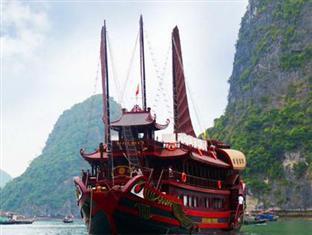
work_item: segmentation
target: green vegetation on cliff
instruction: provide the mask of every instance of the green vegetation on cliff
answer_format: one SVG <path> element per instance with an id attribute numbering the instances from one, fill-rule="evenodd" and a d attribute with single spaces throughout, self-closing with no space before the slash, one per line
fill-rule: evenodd
<path id="1" fill-rule="evenodd" d="M 32 161 L 30 165 L 24 173 L 7 184 L 0 193 L 0 208 L 3 210 L 8 210 L 30 215 L 50 215 L 54 216 L 72 213 L 77 214 L 78 210 L 75 201 L 75 195 L 72 177 L 80 175 L 81 169 L 88 167 L 85 162 L 80 156 L 79 152 L 80 148 L 85 148 L 90 151 L 93 151 L 103 139 L 102 106 L 102 100 L 100 95 L 96 95 L 81 103 L 75 105 L 70 109 L 65 111 L 59 118 L 55 125 L 53 130 L 49 136 L 41 155 Z M 113 120 L 119 117 L 121 108 L 112 98 L 111 101 L 111 115 Z"/>
<path id="2" fill-rule="evenodd" d="M 236 47 L 236 51 L 232 74 L 229 80 L 230 89 L 227 107 L 224 115 L 215 120 L 214 127 L 207 130 L 210 136 L 215 139 L 219 139 L 231 144 L 233 148 L 242 150 L 247 156 L 248 166 L 244 173 L 245 179 L 251 191 L 266 206 L 278 206 L 286 208 L 307 208 L 312 206 L 312 198 L 306 196 L 312 193 L 311 181 L 312 177 L 312 97 L 311 91 L 312 77 L 312 13 L 312 5 L 310 0 L 250 0 L 248 10 L 243 18 Z"/>
<path id="3" fill-rule="evenodd" d="M 284 154 L 288 152 L 300 152 L 305 158 L 305 162 L 298 162 L 294 167 L 294 172 L 299 180 L 308 169 L 312 173 L 312 127 L 312 98 L 300 102 L 293 99 L 289 99 L 283 108 L 264 111 L 260 108 L 251 104 L 236 123 L 230 123 L 232 119 L 225 115 L 215 120 L 214 128 L 208 130 L 210 134 L 213 138 L 224 140 L 232 144 L 233 147 L 242 151 L 247 155 L 248 167 L 244 173 L 248 184 L 256 193 L 264 193 L 271 188 L 264 182 L 264 178 L 281 180 L 285 178 L 285 174 L 282 163 L 284 159 Z"/>
<path id="4" fill-rule="evenodd" d="M 0 169 L 0 188 L 1 188 L 8 182 L 13 178 L 9 175 L 9 174 L 4 171 Z"/>

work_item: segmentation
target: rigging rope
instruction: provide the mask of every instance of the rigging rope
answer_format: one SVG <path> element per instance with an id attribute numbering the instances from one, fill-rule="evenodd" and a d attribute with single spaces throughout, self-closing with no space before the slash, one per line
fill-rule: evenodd
<path id="1" fill-rule="evenodd" d="M 108 35 L 108 45 L 110 54 L 111 62 L 113 73 L 113 77 L 118 95 L 118 98 L 117 98 L 119 102 L 123 102 L 123 97 L 128 79 L 129 79 L 132 66 L 137 46 L 138 38 L 139 34 L 137 34 L 135 45 L 133 49 L 132 54 L 130 61 L 127 75 L 125 84 L 124 85 L 123 92 L 121 92 L 120 84 L 117 78 L 117 77 L 113 60 L 113 52 L 111 44 Z M 129 166 L 134 164 L 130 158 L 131 154 L 130 153 L 129 147 L 132 147 L 127 143 L 127 139 L 129 142 L 133 142 L 133 136 L 130 132 L 130 136 L 126 136 L 126 132 L 124 126 L 122 129 L 123 136 L 124 136 L 126 152 L 125 153 L 121 145 L 118 145 L 120 150 L 125 158 L 128 162 Z M 114 170 L 113 172 L 114 166 L 114 162 L 112 161 L 113 166 L 112 167 L 112 176 L 113 186 L 114 184 Z M 130 149 L 135 152 L 135 156 L 137 156 L 138 152 L 136 147 L 133 148 L 135 149 Z M 134 167 L 130 167 L 131 170 Z M 112 142 L 111 144 L 110 142 L 111 146 L 112 148 Z"/>
<path id="2" fill-rule="evenodd" d="M 134 60 L 134 58 L 138 42 L 139 34 L 139 32 L 138 32 L 135 43 L 134 47 L 132 51 L 132 56 L 131 56 L 129 65 L 126 76 L 126 82 L 125 80 L 124 85 L 121 91 L 121 95 L 118 100 L 118 101 L 121 105 L 123 102 L 124 96 L 126 89 L 128 81 L 130 77 L 131 70 Z"/>
<path id="3" fill-rule="evenodd" d="M 156 96 L 153 101 L 152 104 L 153 109 L 156 110 L 160 96 L 161 94 L 164 99 L 162 100 L 166 103 L 165 107 L 168 108 L 167 113 L 171 114 L 170 118 L 172 121 L 172 110 L 168 104 L 168 99 L 170 98 L 168 93 L 164 87 L 164 78 L 167 72 L 168 65 L 168 61 L 170 49 L 170 44 L 166 52 L 165 57 L 164 63 L 161 69 L 160 67 L 159 67 L 155 57 L 155 53 L 153 52 L 152 45 L 147 32 L 145 32 L 147 44 L 148 44 L 148 49 L 156 75 L 158 83 L 158 87 Z"/>
<path id="4" fill-rule="evenodd" d="M 119 98 L 121 94 L 121 89 L 118 77 L 116 70 L 115 64 L 114 63 L 113 50 L 111 44 L 110 38 L 108 32 L 107 35 L 107 42 L 109 50 L 109 53 L 111 65 L 113 78 L 117 94 L 117 100 L 121 99 Z"/>
<path id="5" fill-rule="evenodd" d="M 86 127 L 87 127 L 86 130 L 87 130 L 84 141 L 82 146 L 83 146 L 87 147 L 88 143 L 88 138 L 90 133 L 89 132 L 90 127 L 91 115 L 94 110 L 95 100 L 96 100 L 95 97 L 93 97 L 96 93 L 97 88 L 98 78 L 100 63 L 100 58 L 99 56 L 98 61 L 96 72 L 94 83 L 92 97 L 94 98 L 91 101 L 90 112 L 88 112 Z"/>

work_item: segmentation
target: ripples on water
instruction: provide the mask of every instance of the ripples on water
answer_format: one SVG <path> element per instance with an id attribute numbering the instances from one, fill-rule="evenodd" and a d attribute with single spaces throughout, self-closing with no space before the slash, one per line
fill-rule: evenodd
<path id="1" fill-rule="evenodd" d="M 81 222 L 83 221 L 74 221 L 74 223 L 70 224 L 66 224 L 61 221 L 63 220 L 58 220 L 60 221 L 35 221 L 33 224 L 29 225 L 1 225 L 0 228 L 0 234 L 3 235 L 87 235 L 87 231 L 86 226 Z"/>
<path id="2" fill-rule="evenodd" d="M 0 225 L 0 235 L 88 235 L 86 227 L 81 220 L 77 220 L 71 224 L 65 224 L 60 220 L 53 221 L 37 221 L 30 225 Z M 277 222 L 273 222 L 266 224 L 243 226 L 240 233 L 222 233 L 222 235 L 312 235 L 312 219 L 282 219 Z M 218 235 L 221 233 L 217 233 Z"/>

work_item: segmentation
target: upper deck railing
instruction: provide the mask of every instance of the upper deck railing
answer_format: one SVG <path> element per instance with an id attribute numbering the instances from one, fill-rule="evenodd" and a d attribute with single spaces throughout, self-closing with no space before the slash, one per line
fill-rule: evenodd
<path id="1" fill-rule="evenodd" d="M 114 150 L 118 150 L 127 146 L 131 146 L 136 147 L 139 151 L 139 149 L 143 149 L 147 147 L 151 149 L 163 148 L 166 143 L 170 143 L 179 144 L 186 146 L 188 146 L 195 149 L 199 149 L 205 151 L 207 151 L 207 141 L 202 139 L 199 139 L 184 133 L 175 133 L 171 134 L 163 134 L 161 140 L 155 139 L 146 139 L 124 140 L 116 140 L 112 141 Z"/>
<path id="2" fill-rule="evenodd" d="M 173 182 L 184 184 L 192 186 L 210 189 L 217 189 L 221 190 L 226 188 L 226 186 L 223 180 L 219 180 L 209 179 L 201 177 L 186 174 L 186 173 L 170 170 L 162 170 L 160 179 L 159 184 L 164 181 L 168 181 L 168 183 Z"/>

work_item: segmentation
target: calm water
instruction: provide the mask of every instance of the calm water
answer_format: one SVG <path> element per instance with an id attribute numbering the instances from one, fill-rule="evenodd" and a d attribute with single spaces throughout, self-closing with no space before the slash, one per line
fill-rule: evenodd
<path id="1" fill-rule="evenodd" d="M 87 235 L 86 228 L 84 224 L 80 221 L 76 221 L 72 224 L 64 224 L 60 219 L 59 221 L 55 220 L 56 221 L 41 221 L 35 222 L 31 225 L 0 225 L 0 234 L 3 235 Z M 256 225 L 252 225 L 244 226 L 239 234 L 240 235 L 312 235 L 312 219 L 282 219 L 277 222 L 273 222 L 266 224 Z"/>
<path id="2" fill-rule="evenodd" d="M 0 235 L 86 235 L 88 234 L 85 226 L 82 221 L 74 221 L 74 223 L 70 224 L 64 224 L 61 219 L 60 220 L 50 221 L 35 221 L 33 224 L 29 225 L 0 225 Z"/>

